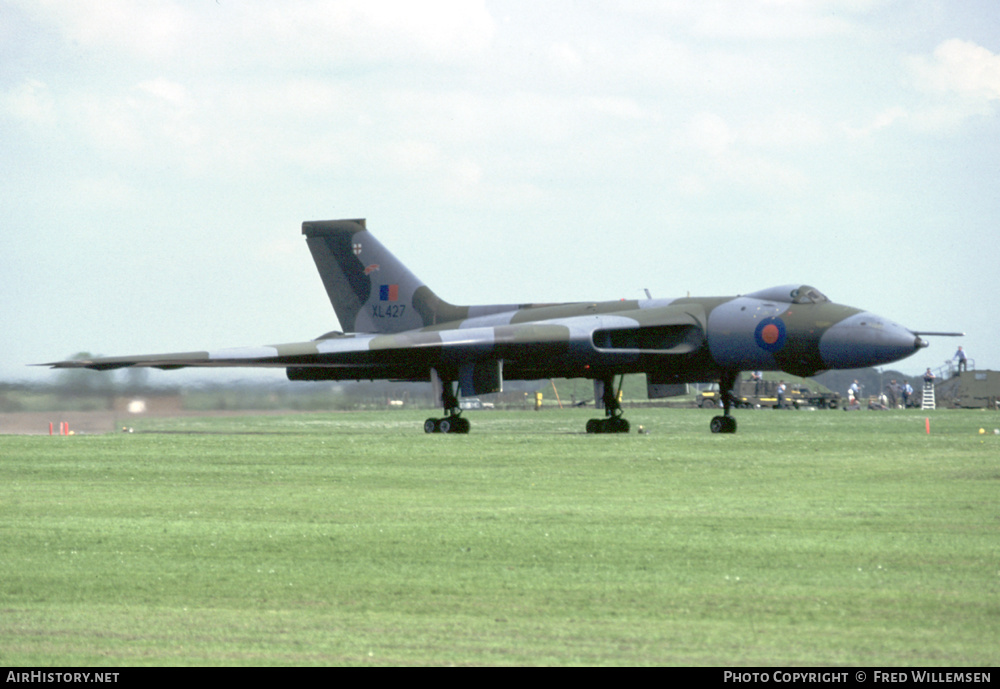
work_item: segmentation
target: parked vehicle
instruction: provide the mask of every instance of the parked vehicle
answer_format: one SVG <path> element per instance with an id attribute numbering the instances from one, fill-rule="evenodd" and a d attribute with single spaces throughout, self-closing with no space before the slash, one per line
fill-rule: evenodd
<path id="1" fill-rule="evenodd" d="M 991 409 L 1000 409 L 1000 371 L 984 370 L 972 370 L 965 371 L 935 384 L 936 407 L 940 408 Z"/>
<path id="2" fill-rule="evenodd" d="M 779 380 L 754 380 L 750 377 L 741 377 L 733 388 L 737 399 L 736 404 L 742 408 L 778 408 L 777 391 Z M 805 385 L 797 383 L 787 383 L 783 406 L 796 409 L 808 406 L 824 409 L 836 409 L 842 405 L 840 393 L 831 392 L 819 392 L 811 390 Z M 718 390 L 700 392 L 696 397 L 696 404 L 702 408 L 713 409 L 721 406 L 721 399 Z"/>

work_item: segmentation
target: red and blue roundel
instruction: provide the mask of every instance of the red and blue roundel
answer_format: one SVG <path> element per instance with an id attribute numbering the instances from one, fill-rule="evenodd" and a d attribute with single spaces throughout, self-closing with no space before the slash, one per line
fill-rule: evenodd
<path id="1" fill-rule="evenodd" d="M 786 335 L 786 328 L 784 322 L 777 318 L 766 318 L 759 323 L 755 330 L 754 336 L 757 345 L 766 351 L 773 353 L 781 349 L 785 341 Z"/>

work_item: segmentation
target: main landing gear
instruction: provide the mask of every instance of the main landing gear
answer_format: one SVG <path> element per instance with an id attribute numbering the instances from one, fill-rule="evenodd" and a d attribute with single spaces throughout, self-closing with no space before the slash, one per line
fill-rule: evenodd
<path id="1" fill-rule="evenodd" d="M 614 389 L 613 378 L 603 378 L 603 390 L 602 399 L 606 418 L 588 420 L 586 427 L 586 433 L 629 433 L 631 424 L 623 417 L 623 412 L 618 397 L 624 377 L 622 375 L 619 382 L 618 392 Z"/>
<path id="2" fill-rule="evenodd" d="M 469 420 L 461 417 L 461 411 L 452 381 L 442 380 L 442 389 L 441 398 L 445 413 L 445 417 L 437 419 L 429 417 L 424 424 L 425 433 L 447 433 L 468 434 L 471 428 Z"/>
<path id="3" fill-rule="evenodd" d="M 727 371 L 722 374 L 720 381 L 720 393 L 723 403 L 724 414 L 721 416 L 714 416 L 710 423 L 710 429 L 712 433 L 735 433 L 737 429 L 737 424 L 736 419 L 731 416 L 730 411 L 734 397 L 733 392 L 736 380 L 739 374 L 739 371 Z"/>

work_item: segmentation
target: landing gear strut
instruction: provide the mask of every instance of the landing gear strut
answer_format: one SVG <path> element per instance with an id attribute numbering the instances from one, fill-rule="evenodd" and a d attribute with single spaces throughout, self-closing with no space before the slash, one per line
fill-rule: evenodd
<path id="1" fill-rule="evenodd" d="M 471 423 L 466 419 L 461 417 L 461 409 L 454 388 L 454 382 L 442 379 L 441 384 L 442 389 L 441 398 L 445 413 L 445 417 L 437 419 L 429 417 L 424 424 L 425 433 L 449 433 L 468 434 L 471 428 Z"/>
<path id="2" fill-rule="evenodd" d="M 720 393 L 723 403 L 724 414 L 721 416 L 714 416 L 710 423 L 710 428 L 712 433 L 735 433 L 737 429 L 737 424 L 736 419 L 731 416 L 730 411 L 733 401 L 734 396 L 733 391 L 739 371 L 725 371 L 720 378 Z"/>
<path id="3" fill-rule="evenodd" d="M 618 397 L 625 376 L 621 376 L 617 392 L 615 389 L 613 377 L 603 378 L 603 392 L 602 399 L 606 417 L 602 419 L 591 419 L 586 423 L 586 433 L 629 433 L 631 424 L 623 417 L 623 412 Z"/>

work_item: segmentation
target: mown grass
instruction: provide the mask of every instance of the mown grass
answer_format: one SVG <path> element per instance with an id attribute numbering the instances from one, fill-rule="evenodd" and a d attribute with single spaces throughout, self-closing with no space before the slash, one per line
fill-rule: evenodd
<path id="1" fill-rule="evenodd" d="M 8 665 L 275 664 L 708 664 L 995 665 L 1000 657 L 1000 525 L 997 490 L 1000 480 L 1000 416 L 986 412 L 742 412 L 736 436 L 711 435 L 707 427 L 711 413 L 698 410 L 634 410 L 628 416 L 651 431 L 648 435 L 588 436 L 581 431 L 591 411 L 470 413 L 474 431 L 468 436 L 425 435 L 419 428 L 425 412 L 388 412 L 142 421 L 134 434 L 64 437 L 0 437 L 0 662 Z"/>

